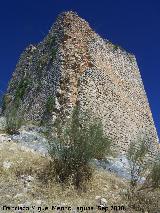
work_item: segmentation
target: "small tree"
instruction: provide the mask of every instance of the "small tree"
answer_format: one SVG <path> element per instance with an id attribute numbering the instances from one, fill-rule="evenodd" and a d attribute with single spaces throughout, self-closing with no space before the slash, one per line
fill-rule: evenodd
<path id="1" fill-rule="evenodd" d="M 155 159 L 155 161 L 152 166 L 151 171 L 148 176 L 147 179 L 147 180 L 150 184 L 150 188 L 151 187 L 154 189 L 160 188 L 160 152 L 157 157 L 157 159 Z"/>
<path id="2" fill-rule="evenodd" d="M 160 204 L 159 199 L 160 193 L 159 189 L 160 185 L 160 160 L 158 155 L 156 160 L 152 164 L 147 158 L 148 153 L 149 155 L 149 145 L 150 147 L 149 140 L 144 139 L 146 140 L 141 140 L 137 143 L 131 144 L 127 154 L 130 164 L 131 174 L 130 189 L 128 195 L 129 202 L 129 206 L 133 209 L 137 211 L 144 212 L 146 211 L 150 213 L 154 212 L 158 212 L 160 208 Z M 145 176 L 144 182 L 140 184 L 139 181 L 143 174 L 144 178 Z"/>
<path id="3" fill-rule="evenodd" d="M 140 139 L 137 143 L 131 143 L 129 148 L 128 151 L 127 155 L 130 165 L 130 169 L 131 179 L 130 184 L 132 191 L 137 185 L 138 181 L 140 178 L 140 177 L 144 172 L 146 168 L 145 159 L 145 158 L 149 151 L 148 146 L 148 140 L 144 139 Z"/>
<path id="4" fill-rule="evenodd" d="M 12 110 L 9 112 L 7 112 L 6 117 L 6 131 L 7 133 L 13 135 L 11 134 L 16 134 L 18 133 L 18 129 L 21 127 L 22 123 L 22 119 L 21 117 L 17 115 L 17 109 L 13 106 Z"/>
<path id="5" fill-rule="evenodd" d="M 12 104 L 8 109 L 5 114 L 6 118 L 6 132 L 11 135 L 13 134 L 17 134 L 18 133 L 18 129 L 21 127 L 22 123 L 23 119 L 22 121 L 22 116 L 18 115 L 18 105 L 19 107 L 20 100 L 18 100 L 18 101 Z"/>
<path id="6" fill-rule="evenodd" d="M 81 188 L 84 183 L 91 178 L 92 174 L 92 170 L 89 162 L 94 158 L 102 159 L 104 156 L 110 152 L 110 140 L 103 134 L 103 130 L 101 122 L 96 120 L 96 121 L 90 123 L 88 119 L 84 120 L 80 115 L 78 107 L 76 107 L 73 111 L 71 118 L 65 125 L 59 120 L 56 124 L 56 130 L 57 136 L 54 140 L 50 141 L 50 148 L 49 152 L 52 159 L 54 159 L 54 171 L 56 175 L 62 183 L 67 182 L 71 177 L 73 185 L 78 189 Z"/>

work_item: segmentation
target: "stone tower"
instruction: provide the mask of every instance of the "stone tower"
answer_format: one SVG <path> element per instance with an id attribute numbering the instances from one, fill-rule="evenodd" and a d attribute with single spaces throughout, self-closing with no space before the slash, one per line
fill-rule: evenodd
<path id="1" fill-rule="evenodd" d="M 95 117 L 101 118 L 105 133 L 113 139 L 113 143 L 116 149 L 122 152 L 126 150 L 131 140 L 136 140 L 138 135 L 149 135 L 151 141 L 154 147 L 158 147 L 158 139 L 152 116 L 138 67 L 136 61 L 135 56 L 106 40 L 104 40 L 92 30 L 87 22 L 79 17 L 76 13 L 70 12 L 66 12 L 59 15 L 55 23 L 44 40 L 37 45 L 30 45 L 22 54 L 14 72 L 4 99 L 4 113 L 6 113 L 14 106 L 19 114 L 26 120 L 41 121 L 45 116 L 47 104 L 54 105 L 49 107 L 52 112 L 52 116 L 55 117 L 60 113 L 67 116 L 77 101 L 80 105 L 82 111 L 89 109 Z"/>

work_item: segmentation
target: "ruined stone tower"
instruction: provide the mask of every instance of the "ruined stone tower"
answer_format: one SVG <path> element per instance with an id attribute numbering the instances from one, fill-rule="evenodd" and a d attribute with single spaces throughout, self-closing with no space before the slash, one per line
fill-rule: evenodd
<path id="1" fill-rule="evenodd" d="M 62 113 L 67 116 L 74 105 L 78 101 L 82 110 L 90 109 L 94 116 L 101 118 L 104 128 L 105 133 L 111 137 L 117 150 L 121 151 L 126 151 L 128 145 L 131 140 L 136 139 L 139 134 L 148 134 L 155 147 L 158 139 L 152 116 L 143 85 L 139 70 L 136 61 L 135 56 L 126 52 L 126 51 L 106 40 L 104 40 L 91 29 L 88 23 L 73 12 L 66 12 L 61 14 L 43 41 L 37 45 L 30 45 L 22 54 L 11 79 L 4 101 L 4 114 L 15 106 L 18 113 L 26 120 L 39 121 L 44 118 L 47 104 L 54 105 L 48 107 L 52 112 L 52 116 L 55 117 Z"/>

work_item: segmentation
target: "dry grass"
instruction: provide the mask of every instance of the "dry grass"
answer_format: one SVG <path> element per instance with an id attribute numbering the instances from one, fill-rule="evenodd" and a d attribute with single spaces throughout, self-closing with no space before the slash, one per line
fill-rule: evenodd
<path id="1" fill-rule="evenodd" d="M 49 178 L 49 181 L 46 181 L 51 171 L 44 169 L 48 167 L 50 159 L 35 153 L 29 152 L 22 150 L 18 144 L 11 142 L 0 143 L 0 207 L 4 205 L 11 206 L 16 206 L 20 204 L 33 205 L 46 207 L 45 206 L 51 207 L 57 205 L 57 206 L 61 205 L 70 206 L 73 208 L 79 206 L 85 206 L 89 207 L 93 206 L 96 210 L 94 212 L 105 212 L 97 210 L 95 197 L 100 196 L 104 198 L 108 201 L 108 206 L 114 205 L 116 206 L 120 206 L 124 205 L 127 209 L 127 202 L 122 195 L 122 191 L 128 188 L 128 183 L 120 178 L 111 173 L 100 170 L 96 170 L 93 175 L 93 178 L 91 182 L 87 184 L 87 191 L 79 193 L 70 184 L 63 186 L 57 183 Z M 31 181 L 27 187 L 24 183 L 21 177 L 23 175 L 31 175 L 35 179 Z M 12 163 L 10 169 L 4 169 L 3 164 L 4 160 Z M 121 212 L 129 212 L 133 213 L 134 211 L 125 210 L 127 211 L 118 211 Z M 49 210 L 44 212 L 57 212 Z M 92 212 L 94 211 L 84 211 L 87 212 Z M 64 212 L 70 212 L 68 211 L 61 211 Z M 115 212 L 113 211 L 106 211 L 109 212 Z M 31 212 L 30 210 L 25 212 Z"/>
<path id="2" fill-rule="evenodd" d="M 133 207 L 131 208 L 135 210 L 135 211 L 151 213 L 159 213 L 160 211 L 160 190 L 156 189 L 157 190 L 145 189 L 141 191 L 136 191 L 136 190 L 132 193 L 130 199 L 130 203 L 129 205 Z"/>

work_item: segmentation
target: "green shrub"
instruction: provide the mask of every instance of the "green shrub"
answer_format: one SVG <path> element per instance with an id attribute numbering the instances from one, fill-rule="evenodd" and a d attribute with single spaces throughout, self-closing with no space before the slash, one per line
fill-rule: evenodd
<path id="1" fill-rule="evenodd" d="M 52 48 L 51 52 L 51 56 L 52 60 L 54 60 L 56 56 L 57 50 L 54 48 Z"/>
<path id="2" fill-rule="evenodd" d="M 25 78 L 21 80 L 16 90 L 15 97 L 15 101 L 18 102 L 23 99 L 23 97 L 29 84 L 29 79 L 27 78 Z"/>
<path id="3" fill-rule="evenodd" d="M 160 196 L 160 189 L 159 191 L 160 183 L 160 161 L 159 156 L 157 156 L 157 160 L 153 163 L 151 163 L 147 158 L 148 153 L 149 155 L 149 140 L 144 139 L 146 140 L 141 140 L 137 143 L 131 143 L 130 147 L 127 154 L 130 162 L 131 168 L 131 173 L 130 190 L 128 190 L 128 195 L 127 195 L 129 203 L 130 208 L 140 212 L 157 213 L 160 208 L 160 204 L 159 200 Z M 141 176 L 145 177 L 145 178 L 144 182 L 140 184 L 139 181 L 139 177 Z"/>
<path id="4" fill-rule="evenodd" d="M 72 179 L 72 184 L 78 189 L 85 185 L 86 181 L 90 180 L 92 176 L 92 169 L 89 163 L 93 158 L 101 159 L 110 152 L 110 140 L 103 134 L 103 130 L 101 122 L 92 122 L 91 124 L 87 118 L 84 124 L 84 120 L 80 116 L 77 106 L 73 111 L 72 117 L 65 126 L 60 120 L 55 123 L 56 129 L 57 137 L 50 141 L 50 148 L 49 152 L 52 159 L 54 163 L 54 172 L 61 182 L 64 183 L 71 179 Z"/>
<path id="5" fill-rule="evenodd" d="M 51 48 L 55 45 L 55 39 L 57 39 L 53 36 L 49 38 L 48 37 L 47 43 L 50 49 Z"/>
<path id="6" fill-rule="evenodd" d="M 17 134 L 18 133 L 18 129 L 21 127 L 22 123 L 22 118 L 18 116 L 17 117 L 17 112 L 16 108 L 12 107 L 14 108 L 9 112 L 7 113 L 6 118 L 6 132 L 11 135 L 13 134 Z"/>
<path id="7" fill-rule="evenodd" d="M 4 112 L 6 109 L 8 105 L 12 100 L 12 96 L 8 94 L 7 94 L 3 96 L 2 99 L 1 104 L 2 108 L 2 112 Z"/>
<path id="8" fill-rule="evenodd" d="M 127 155 L 130 165 L 130 169 L 131 179 L 130 184 L 132 191 L 136 187 L 140 176 L 143 175 L 146 169 L 145 158 L 149 151 L 148 146 L 148 139 L 145 139 L 141 140 L 141 139 L 137 142 L 132 142 L 129 147 Z"/>
<path id="9" fill-rule="evenodd" d="M 153 164 L 151 170 L 150 174 L 148 175 L 147 179 L 150 184 L 149 185 L 154 189 L 160 188 L 160 156 L 157 156 L 157 158 Z"/>
<path id="10" fill-rule="evenodd" d="M 46 104 L 46 112 L 48 113 L 52 113 L 54 109 L 55 105 L 55 98 L 53 96 L 49 96 L 47 99 Z"/>
<path id="11" fill-rule="evenodd" d="M 53 61 L 54 60 L 56 56 L 57 50 L 55 46 L 55 42 L 56 38 L 53 36 L 49 38 L 48 37 L 47 44 L 49 46 L 50 52 L 50 57 Z"/>
<path id="12" fill-rule="evenodd" d="M 6 128 L 6 132 L 9 134 L 13 134 L 18 133 L 18 130 L 22 124 L 22 116 L 17 114 L 18 110 L 18 109 L 22 101 L 28 87 L 30 83 L 30 81 L 28 77 L 24 77 L 19 83 L 15 91 L 15 92 L 14 96 L 10 95 L 11 94 L 6 94 L 3 99 L 3 101 L 2 110 L 5 111 L 6 121 L 7 125 Z"/>

